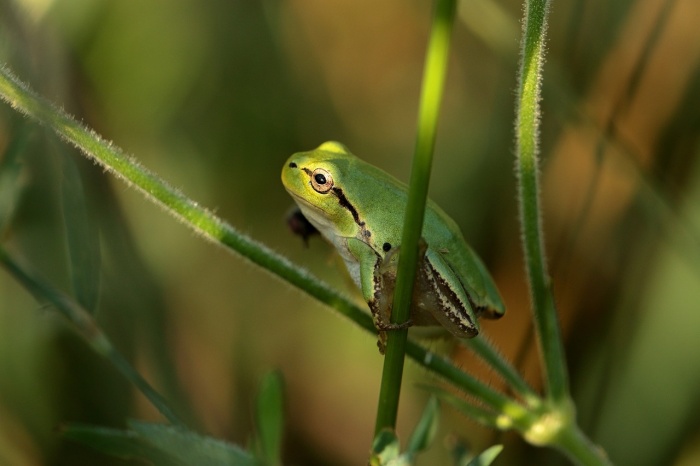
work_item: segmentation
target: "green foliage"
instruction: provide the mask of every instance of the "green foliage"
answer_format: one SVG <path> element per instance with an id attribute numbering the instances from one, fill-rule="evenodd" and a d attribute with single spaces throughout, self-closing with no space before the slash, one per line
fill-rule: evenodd
<path id="1" fill-rule="evenodd" d="M 254 441 L 254 448 L 257 457 L 261 459 L 262 463 L 268 465 L 277 465 L 282 464 L 282 447 L 284 420 L 283 380 L 280 372 L 270 372 L 264 378 L 256 402 L 256 429 L 257 435 Z"/>
<path id="2" fill-rule="evenodd" d="M 493 462 L 503 449 L 503 445 L 494 445 L 481 453 L 477 456 L 470 460 L 467 466 L 488 466 Z"/>
<path id="3" fill-rule="evenodd" d="M 133 420 L 128 421 L 128 430 L 123 430 L 77 424 L 70 424 L 62 428 L 61 433 L 64 438 L 84 444 L 105 454 L 125 459 L 134 459 L 147 461 L 155 465 L 230 465 L 234 466 L 257 465 L 269 466 L 282 464 L 283 401 L 283 380 L 279 372 L 270 372 L 263 379 L 258 396 L 256 406 L 257 435 L 252 439 L 253 453 L 248 452 L 237 446 L 208 436 L 201 435 L 182 426 L 176 427 L 160 424 L 147 423 Z"/>
<path id="4" fill-rule="evenodd" d="M 552 296 L 548 289 L 541 242 L 536 154 L 538 137 L 539 87 L 541 79 L 547 3 L 533 1 L 526 9 L 518 119 L 518 142 L 520 166 L 521 206 L 524 240 L 538 333 L 544 353 L 548 393 L 557 404 L 548 405 L 534 401 L 532 407 L 521 406 L 517 401 L 489 393 L 485 387 L 479 387 L 475 393 L 482 403 L 492 403 L 493 415 L 478 416 L 494 428 L 517 428 L 526 440 L 536 445 L 554 445 L 576 460 L 590 464 L 605 464 L 606 459 L 592 448 L 576 427 L 566 384 L 567 377 Z M 52 129 L 60 136 L 131 184 L 202 235 L 233 249 L 313 294 L 319 289 L 325 297 L 334 292 L 258 243 L 244 236 L 147 170 L 115 146 L 104 141 L 95 133 L 41 99 L 5 69 L 0 71 L 0 94 L 8 103 Z M 419 129 L 403 239 L 404 258 L 397 277 L 396 312 L 391 315 L 395 324 L 404 321 L 408 312 L 422 220 L 437 125 L 437 118 L 447 66 L 447 59 L 455 6 L 453 0 L 445 0 L 437 3 L 432 39 L 429 45 L 419 121 Z M 402 375 L 407 331 L 389 333 L 375 432 L 379 434 L 383 428 L 395 426 Z M 272 465 L 278 461 L 281 431 L 273 416 L 281 411 L 280 390 L 265 388 L 265 399 L 258 407 L 259 443 L 257 449 Z M 489 346 L 482 345 L 477 347 L 518 391 L 530 394 L 526 386 Z M 179 422 L 161 402 L 149 386 L 141 383 L 151 394 L 151 398 L 172 421 Z M 135 380 L 140 380 L 120 356 L 116 365 Z M 102 335 L 98 341 L 102 352 L 114 357 L 115 353 Z M 361 313 L 345 312 L 364 327 Z M 395 442 L 390 442 L 379 453 L 395 450 Z M 80 198 L 72 194 L 79 213 L 82 205 Z M 87 263 L 94 256 L 88 246 Z M 474 409 L 464 407 L 467 413 L 474 414 Z M 69 317 L 81 311 L 66 312 Z M 77 225 L 87 225 L 87 221 L 78 221 Z M 60 306 L 64 300 L 52 300 Z M 273 418 L 265 410 L 269 405 Z M 14 265 L 5 254 L 7 264 Z"/>
<path id="5" fill-rule="evenodd" d="M 62 436 L 119 457 L 143 458 L 158 464 L 224 462 L 350 464 L 366 460 L 368 410 L 379 368 L 372 338 L 358 338 L 347 326 L 375 332 L 362 306 L 345 296 L 318 242 L 303 250 L 279 233 L 287 200 L 276 182 L 280 163 L 292 152 L 331 138 L 345 141 L 380 166 L 405 179 L 409 166 L 393 155 L 411 153 L 419 72 L 428 21 L 427 4 L 374 3 L 371 15 L 355 2 L 339 2 L 332 8 L 277 2 L 215 4 L 176 0 L 165 5 L 106 1 L 89 3 L 56 0 L 48 2 L 0 2 L 0 95 L 14 107 L 0 105 L 0 322 L 0 464 L 93 464 L 104 459 L 56 438 L 52 427 L 71 419 Z M 683 19 L 698 16 L 694 2 L 593 1 L 564 3 L 532 0 L 520 5 L 483 0 L 458 4 L 435 168 L 413 169 L 411 177 L 434 174 L 431 195 L 451 213 L 496 273 L 510 310 L 504 320 L 484 329 L 491 338 L 460 343 L 455 361 L 409 338 L 404 351 L 421 369 L 406 374 L 448 406 L 491 429 L 515 432 L 530 445 L 552 447 L 580 464 L 618 464 L 657 465 L 697 459 L 697 391 L 700 387 L 697 343 L 698 210 L 700 91 L 696 28 Z M 375 446 L 377 464 L 411 464 L 436 453 L 437 404 L 431 399 L 403 453 L 396 432 L 382 431 Z M 222 259 L 124 188 L 57 141 L 52 131 L 201 236 L 246 259 Z M 543 376 L 541 396 L 533 354 L 517 356 L 514 346 L 535 347 L 519 337 L 528 298 L 517 287 L 525 281 L 515 244 L 520 226 Z M 421 107 L 417 152 L 431 156 L 442 86 L 426 86 Z M 424 400 L 400 375 L 388 384 L 394 407 L 377 418 L 376 426 L 393 425 L 402 383 L 402 416 L 410 418 Z M 525 447 L 510 435 L 500 458 L 510 464 L 550 463 L 546 449 Z M 251 383 L 269 366 L 284 367 L 296 416 L 284 421 L 281 376 L 267 375 L 256 397 Z M 327 319 L 306 296 L 278 289 L 267 275 L 279 277 L 355 323 L 350 326 Z M 495 441 L 471 424 L 443 415 L 439 427 L 479 438 L 480 449 Z M 459 442 L 450 448 L 455 464 L 488 464 L 501 449 L 493 446 L 474 459 Z M 520 225 L 515 224 L 512 89 L 518 74 L 515 129 Z M 130 422 L 126 430 L 101 427 L 123 423 L 126 417 L 153 417 L 141 394 L 173 425 Z M 518 22 L 524 10 L 520 73 L 516 70 Z M 217 438 L 225 437 L 251 445 L 251 454 Z M 478 359 L 489 371 L 473 377 L 471 359 Z M 139 391 L 111 383 L 110 370 Z M 107 135 L 138 155 L 133 158 L 106 139 Z M 73 342 L 76 334 L 89 343 L 93 354 Z M 446 62 L 424 69 L 445 75 Z M 398 350 L 391 364 L 403 363 L 403 350 Z M 427 183 L 412 195 L 424 199 Z M 49 308 L 65 318 L 58 324 Z M 426 382 L 426 371 L 440 380 Z"/>
<path id="6" fill-rule="evenodd" d="M 421 417 L 410 438 L 405 452 L 401 452 L 400 441 L 392 429 L 385 429 L 380 431 L 373 441 L 370 465 L 375 466 L 409 466 L 414 464 L 419 453 L 427 450 L 435 437 L 438 426 L 439 405 L 435 397 L 430 397 Z M 451 447 L 454 466 L 489 466 L 503 449 L 503 445 L 495 445 L 475 456 L 460 443 L 456 443 Z"/>
<path id="7" fill-rule="evenodd" d="M 12 137 L 0 162 L 0 238 L 9 226 L 21 195 L 21 187 L 20 178 L 22 171 L 21 156 L 27 145 L 30 131 L 28 126 L 22 125 L 17 130 L 12 132 Z"/>
<path id="8" fill-rule="evenodd" d="M 374 438 L 370 460 L 371 466 L 407 466 L 415 464 L 416 456 L 427 449 L 434 439 L 438 427 L 439 407 L 437 400 L 431 397 L 428 401 L 421 417 L 410 438 L 405 452 L 401 453 L 400 442 L 393 429 L 383 429 Z"/>
<path id="9" fill-rule="evenodd" d="M 429 398 L 423 413 L 410 438 L 407 447 L 407 452 L 413 456 L 420 452 L 426 450 L 435 437 L 437 431 L 439 418 L 439 405 L 435 397 Z"/>
<path id="10" fill-rule="evenodd" d="M 67 439 L 82 443 L 106 454 L 126 459 L 141 459 L 158 466 L 219 465 L 251 466 L 261 464 L 248 453 L 236 446 L 222 441 L 200 435 L 178 427 L 134 421 L 129 421 L 127 430 L 112 429 L 80 425 L 70 425 L 62 429 L 62 435 Z"/>
<path id="11" fill-rule="evenodd" d="M 93 314 L 96 310 L 100 284 L 100 271 L 101 253 L 95 221 L 90 216 L 86 198 L 79 172 L 74 160 L 65 151 L 57 151 L 60 159 L 59 163 L 61 167 L 61 189 L 62 209 L 66 231 L 66 242 L 69 259 L 69 266 L 73 293 L 78 303 L 89 312 Z"/>
<path id="12" fill-rule="evenodd" d="M 137 387 L 170 422 L 180 426 L 181 422 L 161 396 L 124 358 L 115 348 L 89 313 L 77 303 L 42 279 L 35 273 L 20 264 L 6 251 L 0 247 L 0 264 L 40 302 L 46 302 L 66 318 L 91 346 L 96 353 L 108 360 L 132 383 Z"/>

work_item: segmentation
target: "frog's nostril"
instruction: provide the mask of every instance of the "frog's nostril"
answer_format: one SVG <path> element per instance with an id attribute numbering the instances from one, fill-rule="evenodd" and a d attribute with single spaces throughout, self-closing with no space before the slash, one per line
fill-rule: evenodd
<path id="1" fill-rule="evenodd" d="M 294 162 L 290 162 L 289 164 L 289 168 L 297 168 L 297 164 Z"/>

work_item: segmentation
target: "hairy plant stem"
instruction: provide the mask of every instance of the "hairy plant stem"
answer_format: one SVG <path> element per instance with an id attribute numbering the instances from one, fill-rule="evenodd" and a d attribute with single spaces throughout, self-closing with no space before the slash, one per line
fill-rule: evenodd
<path id="1" fill-rule="evenodd" d="M 523 245 L 529 281 L 537 337 L 544 364 L 545 385 L 548 397 L 556 403 L 566 404 L 569 397 L 567 372 L 557 316 L 548 276 L 542 235 L 539 192 L 538 152 L 540 108 L 539 103 L 547 17 L 550 0 L 528 0 L 526 6 L 522 45 L 516 120 L 518 191 Z"/>
<path id="2" fill-rule="evenodd" d="M 341 293 L 263 245 L 241 233 L 143 167 L 132 158 L 123 153 L 117 146 L 102 139 L 99 135 L 35 94 L 29 87 L 14 77 L 6 67 L 0 66 L 0 97 L 19 111 L 54 131 L 58 136 L 79 149 L 87 156 L 126 183 L 144 193 L 147 199 L 163 207 L 165 211 L 208 240 L 225 247 L 229 251 L 236 252 L 342 314 L 367 332 L 376 335 L 376 330 L 369 314 Z M 511 407 L 519 414 L 518 404 L 463 372 L 450 361 L 409 340 L 406 344 L 407 354 L 419 364 L 463 391 L 473 396 L 486 406 L 496 411 Z"/>
<path id="3" fill-rule="evenodd" d="M 537 339 L 544 367 L 545 388 L 548 402 L 540 422 L 534 424 L 530 430 L 522 433 L 524 437 L 534 444 L 555 446 L 575 462 L 585 465 L 605 465 L 610 463 L 604 452 L 592 444 L 578 428 L 575 418 L 575 410 L 569 394 L 568 377 L 557 314 L 546 264 L 541 222 L 539 190 L 538 154 L 540 111 L 540 92 L 548 13 L 551 0 L 526 0 L 521 49 L 521 59 L 517 103 L 516 138 L 518 185 L 518 193 L 524 253 L 529 282 Z"/>

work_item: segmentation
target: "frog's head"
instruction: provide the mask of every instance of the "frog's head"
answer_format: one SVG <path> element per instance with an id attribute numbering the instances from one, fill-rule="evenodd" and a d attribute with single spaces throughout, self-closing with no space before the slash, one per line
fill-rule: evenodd
<path id="1" fill-rule="evenodd" d="M 337 142 L 327 142 L 312 151 L 296 153 L 289 158 L 283 168 L 281 177 L 283 185 L 297 203 L 308 220 L 325 235 L 353 236 L 357 230 L 357 212 L 349 202 L 343 190 L 346 184 L 350 184 L 352 165 L 356 158 L 345 146 Z"/>

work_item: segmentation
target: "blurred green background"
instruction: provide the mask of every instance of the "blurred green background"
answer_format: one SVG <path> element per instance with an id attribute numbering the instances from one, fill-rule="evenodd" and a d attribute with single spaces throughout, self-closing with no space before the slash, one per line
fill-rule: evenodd
<path id="1" fill-rule="evenodd" d="M 278 181 L 282 164 L 291 153 L 312 148 L 329 139 L 342 141 L 357 155 L 407 181 L 414 139 L 418 97 L 431 5 L 424 1 L 308 0 L 304 1 L 88 0 L 0 0 L 0 59 L 35 88 L 225 220 L 353 296 L 358 296 L 329 246 L 316 239 L 307 248 L 288 231 L 284 218 L 292 202 Z M 696 161 L 700 152 L 700 4 L 695 0 L 578 0 L 553 3 L 543 92 L 542 181 L 545 235 L 581 426 L 620 465 L 700 464 L 700 169 Z M 3 104 L 0 108 L 0 242 L 54 285 L 70 292 L 67 233 L 77 223 L 87 230 L 101 260 L 85 273 L 99 274 L 98 321 L 119 348 L 203 432 L 244 445 L 251 435 L 253 394 L 263 374 L 276 367 L 285 375 L 288 401 L 285 458 L 289 464 L 364 464 L 371 441 L 382 362 L 373 339 L 301 293 L 241 259 L 201 240 L 145 199 Z M 513 124 L 521 3 L 514 0 L 461 1 L 431 184 L 431 197 L 452 215 L 493 272 L 509 311 L 502 320 L 484 323 L 485 331 L 535 386 L 540 383 L 517 219 Z M 54 313 L 38 303 L 0 268 L 0 465 L 126 464 L 60 439 L 55 428 L 70 421 L 123 428 L 126 418 L 161 420 L 151 406 Z M 448 458 L 442 440 L 455 433 L 479 449 L 497 441 L 507 445 L 497 464 L 560 464 L 560 454 L 529 447 L 515 436 L 493 433 L 445 407 L 438 441 L 419 464 L 444 464 Z M 406 438 L 424 406 L 426 393 L 413 385 L 428 375 L 410 364 L 401 405 L 399 434 Z M 462 351 L 454 351 L 460 365 L 496 386 L 500 383 Z"/>

